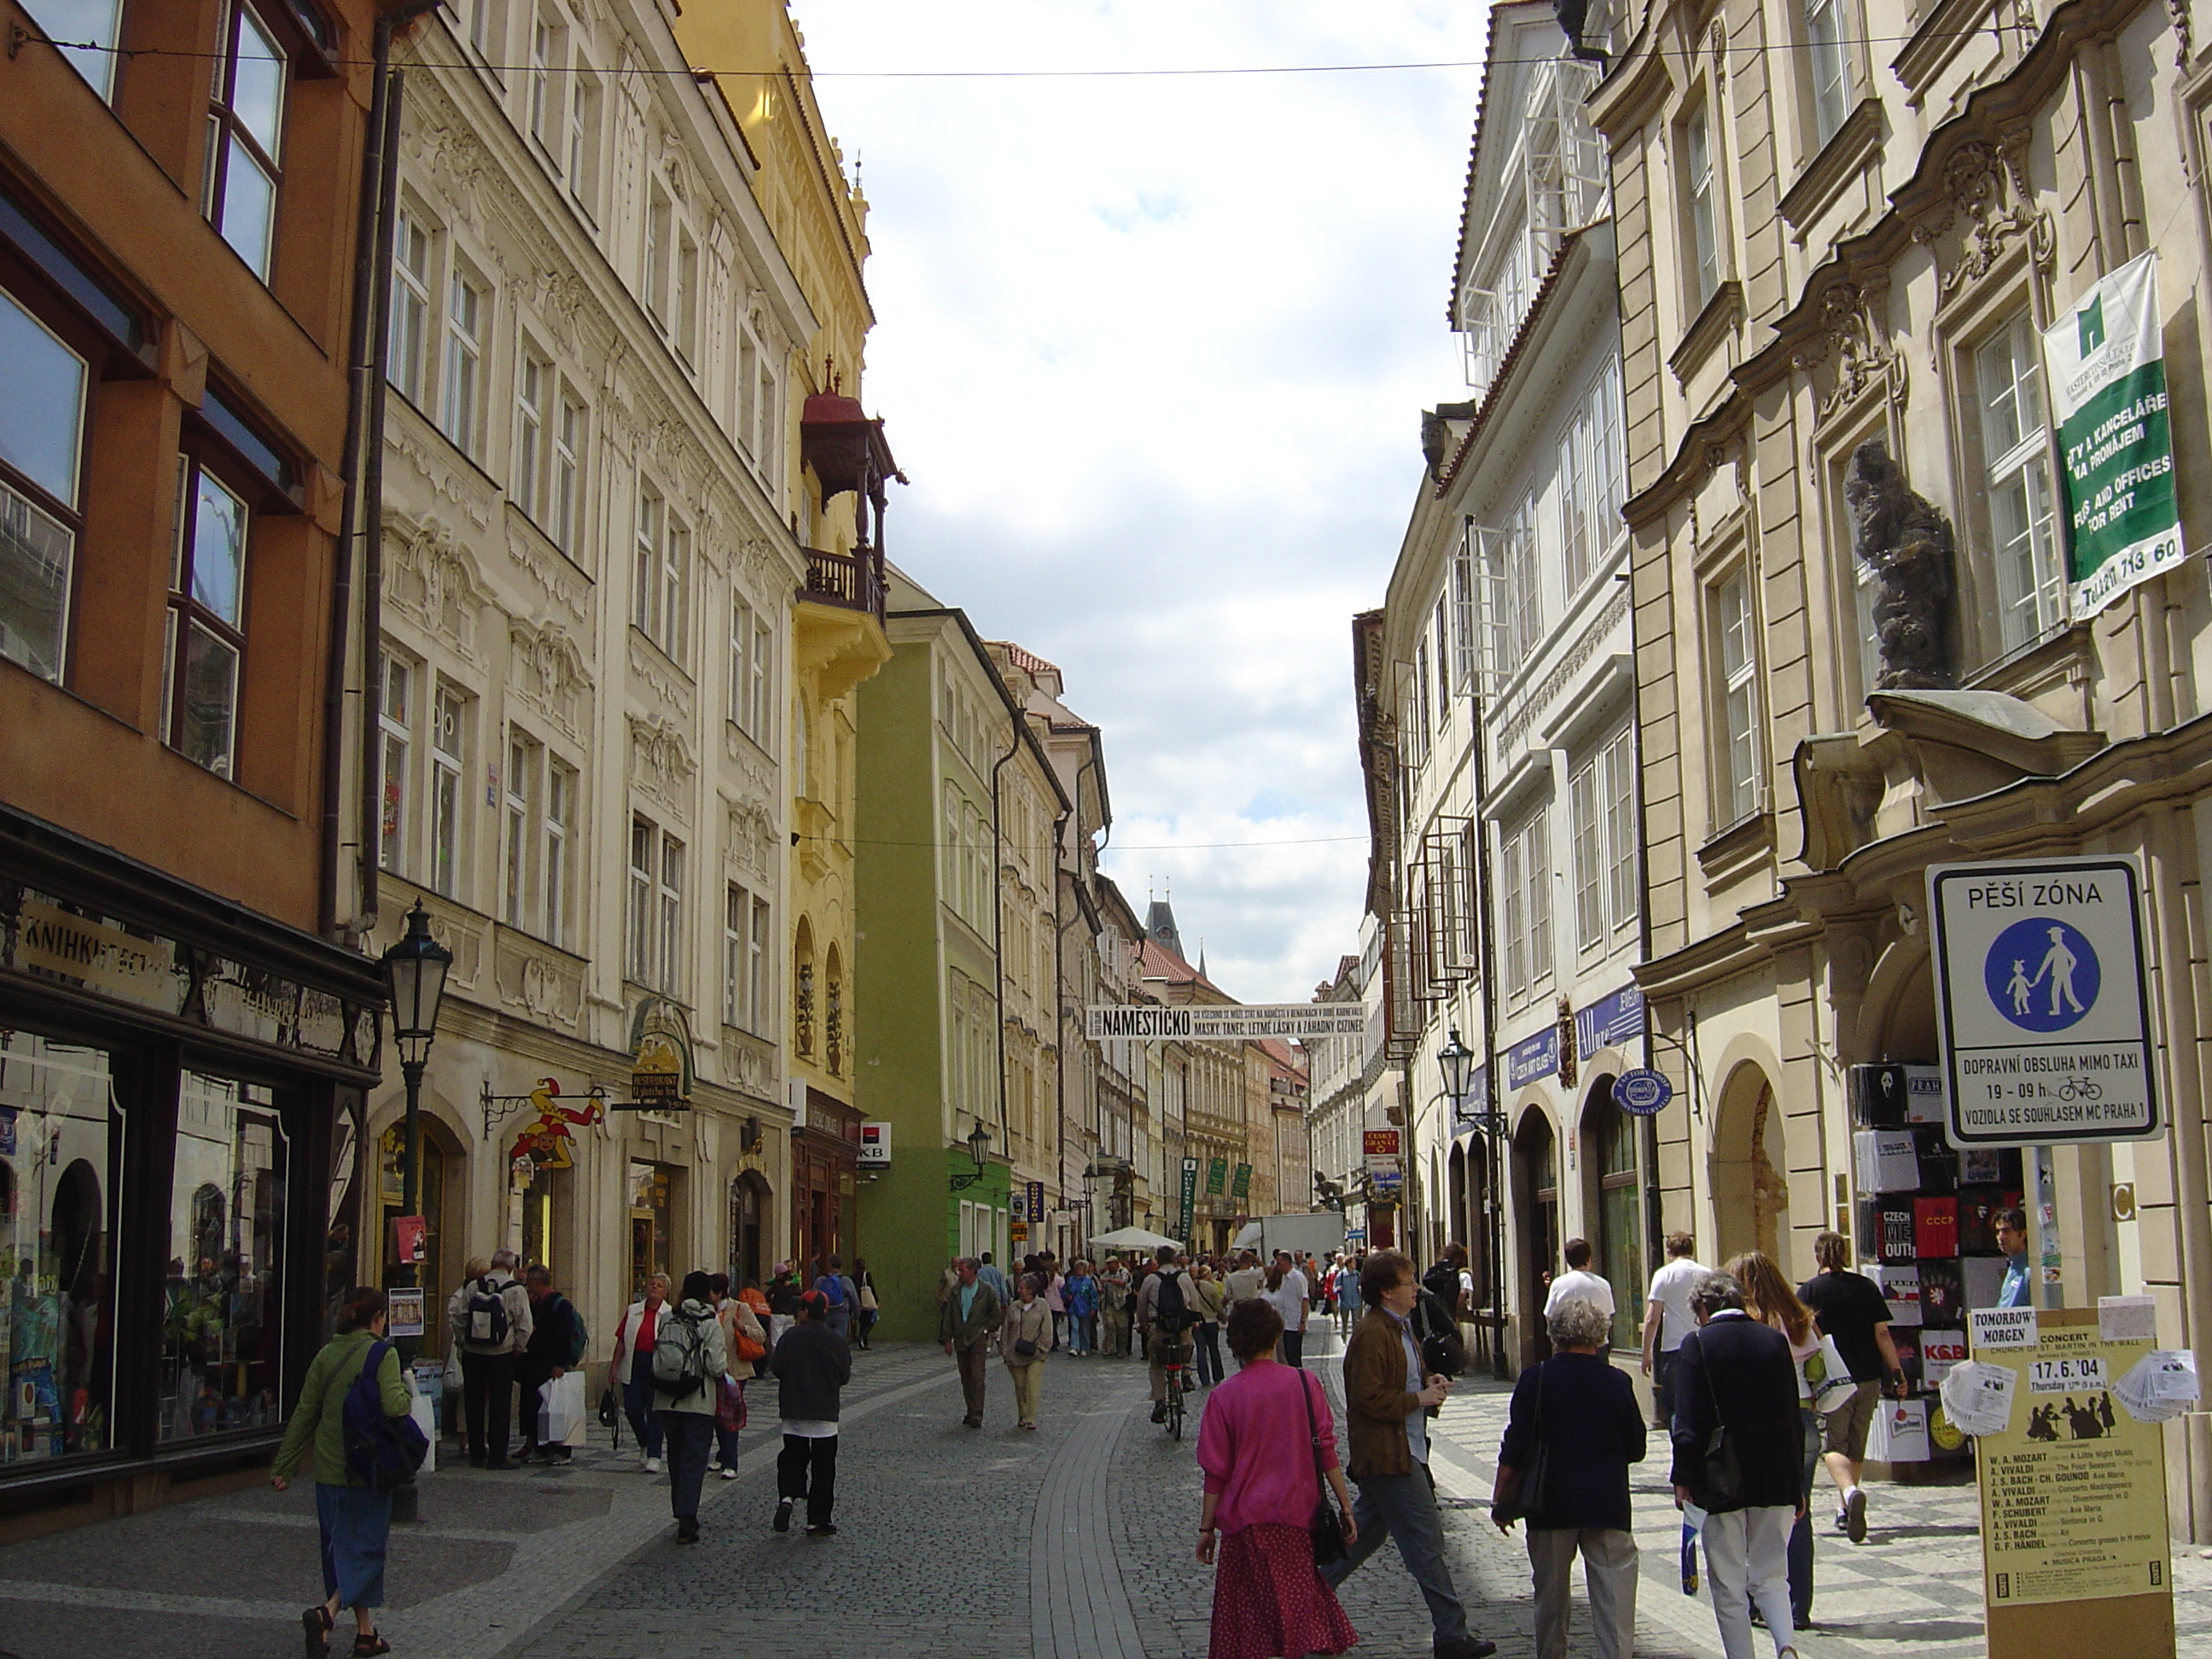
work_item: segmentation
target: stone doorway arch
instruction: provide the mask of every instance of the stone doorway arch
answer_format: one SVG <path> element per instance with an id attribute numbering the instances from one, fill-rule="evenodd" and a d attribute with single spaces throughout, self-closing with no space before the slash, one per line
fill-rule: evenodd
<path id="1" fill-rule="evenodd" d="M 1717 1112 L 1711 1173 L 1717 1248 L 1716 1264 L 1741 1252 L 1756 1249 L 1781 1262 L 1783 1239 L 1786 1237 L 1789 1196 L 1784 1122 L 1771 1081 L 1760 1066 L 1747 1061 L 1731 1073 L 1720 1092 Z"/>

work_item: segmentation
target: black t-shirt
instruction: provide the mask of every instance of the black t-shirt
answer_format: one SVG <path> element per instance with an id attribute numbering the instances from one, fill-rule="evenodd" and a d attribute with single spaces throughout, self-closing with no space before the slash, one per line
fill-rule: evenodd
<path id="1" fill-rule="evenodd" d="M 1885 1377 L 1886 1367 L 1875 1336 L 1876 1325 L 1889 1322 L 1889 1308 L 1880 1289 L 1867 1278 L 1851 1271 L 1820 1273 L 1800 1287 L 1799 1297 L 1815 1313 L 1821 1333 L 1835 1339 L 1838 1350 L 1856 1382 L 1881 1381 Z"/>

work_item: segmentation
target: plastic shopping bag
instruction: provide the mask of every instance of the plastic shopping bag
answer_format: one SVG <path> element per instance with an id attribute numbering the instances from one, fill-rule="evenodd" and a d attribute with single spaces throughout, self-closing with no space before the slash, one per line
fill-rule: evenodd
<path id="1" fill-rule="evenodd" d="M 543 1385 L 538 1430 L 539 1445 L 573 1444 L 581 1441 L 586 1424 L 584 1376 L 580 1370 L 570 1370 Z"/>

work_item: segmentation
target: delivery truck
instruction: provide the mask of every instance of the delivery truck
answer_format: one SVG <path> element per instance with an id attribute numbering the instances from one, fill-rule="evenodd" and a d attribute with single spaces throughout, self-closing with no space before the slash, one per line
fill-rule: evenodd
<path id="1" fill-rule="evenodd" d="M 1266 1260 L 1277 1249 L 1285 1249 L 1299 1259 L 1310 1255 L 1320 1261 L 1344 1249 L 1345 1225 L 1341 1212 L 1325 1211 L 1262 1216 L 1252 1218 L 1240 1230 L 1232 1243 L 1233 1250 L 1254 1249 Z"/>

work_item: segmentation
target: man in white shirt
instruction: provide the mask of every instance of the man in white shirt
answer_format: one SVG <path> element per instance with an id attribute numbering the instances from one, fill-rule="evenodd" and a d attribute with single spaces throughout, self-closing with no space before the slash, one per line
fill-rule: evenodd
<path id="1" fill-rule="evenodd" d="M 1671 1431 L 1674 1408 L 1673 1383 L 1675 1363 L 1683 1338 L 1698 1325 L 1691 1298 L 1711 1271 L 1693 1260 L 1694 1241 L 1691 1234 L 1677 1231 L 1664 1241 L 1668 1261 L 1656 1272 L 1650 1283 L 1642 1333 L 1643 1374 L 1652 1378 L 1659 1428 Z"/>
<path id="2" fill-rule="evenodd" d="M 1569 1297 L 1585 1297 L 1601 1306 L 1609 1320 L 1614 1316 L 1615 1304 L 1613 1290 L 1605 1279 L 1587 1270 L 1594 1251 L 1586 1239 L 1577 1238 L 1567 1241 L 1563 1254 L 1568 1270 L 1552 1282 L 1546 1305 L 1546 1320 Z"/>

